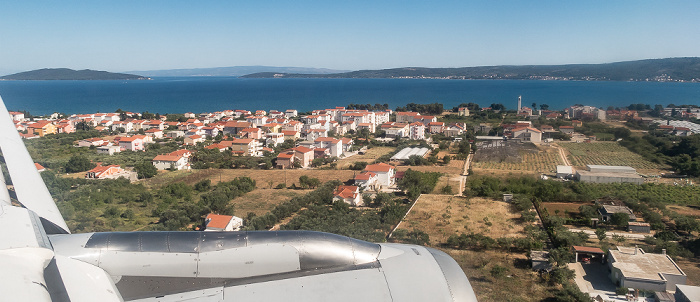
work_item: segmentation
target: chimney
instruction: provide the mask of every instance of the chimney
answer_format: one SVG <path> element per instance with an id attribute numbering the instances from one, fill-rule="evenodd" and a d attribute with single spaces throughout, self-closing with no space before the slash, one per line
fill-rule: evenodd
<path id="1" fill-rule="evenodd" d="M 635 245 L 634 250 L 634 255 L 636 255 L 638 250 L 638 245 Z"/>
<path id="2" fill-rule="evenodd" d="M 662 249 L 662 255 L 666 255 L 666 249 Z"/>

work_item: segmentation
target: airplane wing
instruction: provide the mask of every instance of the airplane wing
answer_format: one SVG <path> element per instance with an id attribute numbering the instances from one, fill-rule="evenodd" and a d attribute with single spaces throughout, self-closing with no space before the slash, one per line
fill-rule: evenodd
<path id="1" fill-rule="evenodd" d="M 3 180 L 0 196 L 0 292 L 10 300 L 49 301 L 101 301 L 325 301 L 477 301 L 467 278 L 457 263 L 449 255 L 434 249 L 413 245 L 371 243 L 333 234 L 304 231 L 210 232 L 116 232 L 71 234 L 17 134 L 3 104 L 0 108 L 0 145 L 19 201 L 24 207 L 13 206 Z"/>
<path id="2" fill-rule="evenodd" d="M 33 162 L 9 115 L 8 111 L 0 96 L 0 146 L 18 199 L 24 207 L 33 211 L 40 217 L 47 233 L 51 234 L 66 233 L 70 232 L 64 220 Z"/>

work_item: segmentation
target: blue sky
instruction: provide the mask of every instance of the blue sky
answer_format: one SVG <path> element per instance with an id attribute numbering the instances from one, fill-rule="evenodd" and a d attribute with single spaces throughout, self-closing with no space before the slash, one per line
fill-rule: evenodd
<path id="1" fill-rule="evenodd" d="M 121 1 L 0 1 L 0 74 L 43 68 L 61 67 L 115 71 L 214 67 L 254 65 L 312 67 L 352 70 L 413 66 L 432 67 L 453 67 L 495 65 L 598 63 L 653 58 L 700 56 L 700 1 L 343 1 Z"/>

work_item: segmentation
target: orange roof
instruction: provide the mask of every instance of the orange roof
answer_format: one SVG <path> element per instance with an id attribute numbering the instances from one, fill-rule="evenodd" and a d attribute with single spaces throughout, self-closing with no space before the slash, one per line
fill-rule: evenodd
<path id="1" fill-rule="evenodd" d="M 188 154 L 191 154 L 191 150 L 181 149 L 180 150 L 174 151 L 168 154 L 168 155 L 177 156 L 184 156 Z"/>
<path id="2" fill-rule="evenodd" d="M 401 115 L 412 116 L 416 116 L 420 114 L 417 112 L 396 112 L 396 115 Z"/>
<path id="3" fill-rule="evenodd" d="M 370 172 L 388 172 L 393 169 L 395 169 L 394 167 L 385 163 L 377 163 L 379 164 L 375 164 L 366 166 L 364 170 Z"/>
<path id="4" fill-rule="evenodd" d="M 222 149 L 227 148 L 227 146 L 220 144 L 211 144 L 213 145 L 206 146 L 205 149 L 220 149 L 218 150 Z"/>
<path id="5" fill-rule="evenodd" d="M 213 214 L 211 213 L 206 216 L 205 221 L 207 221 L 206 226 L 207 227 L 223 229 L 227 228 L 226 227 L 233 218 L 233 216 L 223 215 Z"/>
<path id="6" fill-rule="evenodd" d="M 293 157 L 293 153 L 281 153 L 276 157 L 279 158 L 289 159 Z"/>
<path id="7" fill-rule="evenodd" d="M 340 142 L 340 140 L 330 137 L 320 137 L 315 140 L 317 142 L 330 142 L 336 144 L 334 143 Z"/>
<path id="8" fill-rule="evenodd" d="M 179 160 L 183 156 L 171 155 L 158 155 L 152 160 L 155 161 L 164 161 L 175 162 Z"/>
<path id="9" fill-rule="evenodd" d="M 110 168 L 114 167 L 118 168 L 121 166 L 117 165 L 102 166 L 99 165 L 94 168 L 86 172 L 89 173 L 91 172 L 96 173 L 102 173 L 106 171 Z"/>
<path id="10" fill-rule="evenodd" d="M 284 130 L 286 131 L 281 131 L 281 133 L 282 133 L 286 136 L 294 136 L 298 134 L 298 131 L 288 130 Z"/>
<path id="11" fill-rule="evenodd" d="M 334 192 L 334 195 L 337 196 L 344 198 L 353 198 L 357 195 L 354 193 L 358 190 L 358 186 L 346 186 L 340 185 L 342 186 L 338 186 Z"/>
<path id="12" fill-rule="evenodd" d="M 234 139 L 232 143 L 233 144 L 246 144 L 246 145 L 251 143 L 252 142 L 256 140 L 254 139 Z"/>
<path id="13" fill-rule="evenodd" d="M 313 152 L 312 151 L 314 150 L 306 147 L 300 146 L 297 147 L 293 148 L 293 150 L 303 153 Z"/>
<path id="14" fill-rule="evenodd" d="M 605 252 L 599 248 L 592 247 L 576 246 L 572 246 L 575 252 L 591 253 L 600 254 L 605 254 Z"/>
<path id="15" fill-rule="evenodd" d="M 263 131 L 259 128 L 246 128 L 240 131 L 241 132 L 258 132 Z"/>
<path id="16" fill-rule="evenodd" d="M 136 139 L 140 139 L 139 137 L 133 136 L 131 137 L 121 137 L 119 140 L 119 142 L 132 142 L 136 140 Z M 116 141 L 116 138 L 115 139 Z"/>
<path id="17" fill-rule="evenodd" d="M 366 172 L 356 175 L 354 179 L 357 180 L 368 180 L 372 177 L 377 175 L 376 174 L 371 172 Z"/>
<path id="18" fill-rule="evenodd" d="M 427 125 L 436 126 L 444 126 L 444 122 L 431 122 Z"/>

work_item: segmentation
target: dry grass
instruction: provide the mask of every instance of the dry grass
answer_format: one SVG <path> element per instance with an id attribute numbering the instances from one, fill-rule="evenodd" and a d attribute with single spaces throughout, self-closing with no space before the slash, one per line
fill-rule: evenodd
<path id="1" fill-rule="evenodd" d="M 367 162 L 370 164 L 375 160 L 383 155 L 387 154 L 394 151 L 396 149 L 393 147 L 375 147 L 369 149 L 362 155 L 358 154 L 347 158 L 340 159 L 337 166 L 342 169 L 346 169 L 355 162 L 363 162 L 361 161 Z"/>
<path id="2" fill-rule="evenodd" d="M 671 205 L 667 205 L 667 208 L 671 210 L 676 212 L 676 213 L 690 216 L 694 216 L 695 218 L 700 219 L 700 207 L 698 206 L 691 206 Z"/>
<path id="3" fill-rule="evenodd" d="M 594 203 L 578 203 L 556 202 L 548 202 L 542 204 L 547 210 L 550 215 L 556 215 L 560 217 L 567 218 L 566 211 L 572 214 L 579 213 L 579 207 L 583 205 L 594 205 Z"/>
<path id="4" fill-rule="evenodd" d="M 411 231 L 414 227 L 425 232 L 430 236 L 431 245 L 439 248 L 452 256 L 460 265 L 468 277 L 479 301 L 540 301 L 551 296 L 552 288 L 541 283 L 538 276 L 529 269 L 529 262 L 524 254 L 515 254 L 502 251 L 482 251 L 458 250 L 441 247 L 450 235 L 469 232 L 482 232 L 493 238 L 522 236 L 523 226 L 514 222 L 520 215 L 510 212 L 508 204 L 500 201 L 482 198 L 473 198 L 469 200 L 465 198 L 443 195 L 423 194 L 399 228 Z M 505 267 L 507 270 L 503 277 L 496 277 L 491 274 L 491 269 L 496 266 Z M 488 226 L 484 218 L 492 224 Z"/>
<path id="5" fill-rule="evenodd" d="M 693 286 L 700 286 L 700 259 L 687 259 L 674 259 L 681 269 L 685 272 L 687 276 L 687 280 L 686 284 Z"/>
<path id="6" fill-rule="evenodd" d="M 508 204 L 496 200 L 481 198 L 475 198 L 469 199 L 447 195 L 423 194 L 399 228 L 409 230 L 415 228 L 420 229 L 429 234 L 431 242 L 435 244 L 444 244 L 451 235 L 470 232 L 483 233 L 493 238 L 506 237 L 522 237 L 523 226 L 517 225 L 514 221 L 521 216 L 516 213 L 511 213 Z"/>
<path id="7" fill-rule="evenodd" d="M 446 249 L 442 249 L 457 261 L 469 279 L 478 301 L 486 302 L 493 301 L 542 301 L 551 296 L 554 288 L 541 282 L 539 276 L 529 268 L 529 260 L 522 254 L 514 254 L 498 251 L 479 251 Z M 508 268 L 503 277 L 494 277 L 490 270 L 496 266 Z"/>
<path id="8" fill-rule="evenodd" d="M 310 190 L 271 189 L 261 189 L 259 188 L 233 200 L 234 208 L 237 216 L 244 216 L 251 212 L 259 216 L 263 215 L 272 210 L 277 205 L 298 196 L 308 193 Z"/>

